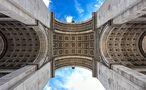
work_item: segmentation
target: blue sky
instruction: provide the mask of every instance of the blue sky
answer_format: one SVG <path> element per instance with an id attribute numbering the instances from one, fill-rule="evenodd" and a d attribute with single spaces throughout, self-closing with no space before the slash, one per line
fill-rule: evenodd
<path id="1" fill-rule="evenodd" d="M 71 66 L 70 68 L 66 68 L 60 69 L 55 72 L 56 75 L 55 78 L 49 79 L 48 83 L 44 88 L 44 90 L 105 90 L 98 80 L 96 78 L 92 78 L 92 72 L 86 69 L 76 67 L 76 69 L 71 69 Z M 54 12 L 55 16 L 56 19 L 62 22 L 71 22 L 72 20 L 76 22 L 79 22 L 87 20 L 91 18 L 92 14 L 92 12 L 94 12 L 98 10 L 104 1 L 105 0 L 43 0 L 46 5 L 47 6 L 49 11 Z"/>
<path id="2" fill-rule="evenodd" d="M 47 85 L 45 86 L 44 90 L 105 90 L 101 84 L 97 79 L 92 77 L 92 72 L 87 69 L 82 68 L 78 67 L 77 67 L 74 69 L 73 69 L 70 67 L 66 68 L 64 68 L 57 70 L 55 74 L 56 74 L 55 78 L 53 78 L 49 80 Z"/>
<path id="3" fill-rule="evenodd" d="M 49 9 L 49 11 L 54 12 L 56 19 L 63 22 L 66 22 L 66 18 L 68 17 L 72 17 L 75 22 L 79 22 L 87 20 L 90 18 L 91 18 L 92 12 L 96 12 L 102 4 L 105 1 L 103 0 L 44 0 L 46 3 Z"/>

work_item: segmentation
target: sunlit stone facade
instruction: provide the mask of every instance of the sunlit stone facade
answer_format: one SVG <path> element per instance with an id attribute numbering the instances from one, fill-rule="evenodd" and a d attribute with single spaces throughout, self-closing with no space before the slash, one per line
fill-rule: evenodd
<path id="1" fill-rule="evenodd" d="M 0 0 L 0 90 L 42 90 L 45 85 L 49 79 L 54 77 L 55 70 L 69 66 L 75 67 L 78 66 L 86 68 L 92 71 L 93 77 L 99 78 L 99 80 L 107 90 L 146 90 L 146 36 L 146 0 L 106 0 L 100 9 L 96 12 L 92 14 L 92 18 L 87 21 L 79 23 L 65 23 L 57 21 L 54 17 L 54 14 L 49 12 L 47 8 L 41 0 Z"/>

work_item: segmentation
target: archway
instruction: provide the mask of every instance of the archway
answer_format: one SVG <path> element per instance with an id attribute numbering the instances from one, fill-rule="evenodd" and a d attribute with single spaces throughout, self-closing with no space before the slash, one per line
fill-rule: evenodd
<path id="1" fill-rule="evenodd" d="M 92 71 L 84 67 L 78 67 L 78 66 L 74 68 L 73 69 L 70 65 L 69 67 L 64 67 L 56 70 L 55 73 L 55 77 L 51 79 L 49 79 L 47 84 L 44 88 L 44 90 L 105 90 L 104 88 L 97 78 L 92 77 Z"/>
<path id="2" fill-rule="evenodd" d="M 52 68 L 52 78 L 54 75 L 54 71 L 59 68 L 61 68 L 67 66 L 82 66 L 87 68 L 91 70 L 94 77 L 96 77 L 96 60 L 94 57 L 94 51 L 95 53 L 94 46 L 95 42 L 94 41 L 95 37 L 94 32 L 95 22 L 94 20 L 95 16 L 93 13 L 93 17 L 89 20 L 84 22 L 78 23 L 65 23 L 57 21 L 53 16 L 53 13 L 52 16 L 52 20 L 53 38 L 53 51 Z"/>

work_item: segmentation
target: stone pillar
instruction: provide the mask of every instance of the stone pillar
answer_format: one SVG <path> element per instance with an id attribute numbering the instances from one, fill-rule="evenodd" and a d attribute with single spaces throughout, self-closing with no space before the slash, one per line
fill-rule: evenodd
<path id="1" fill-rule="evenodd" d="M 53 36 L 54 32 L 53 34 L 54 30 L 54 24 L 53 26 L 54 19 L 54 15 L 52 11 L 51 15 L 50 28 L 51 26 L 50 31 L 50 48 L 51 52 L 50 50 L 51 60 L 51 77 L 53 78 L 55 75 L 54 67 L 53 54 Z"/>
<path id="2" fill-rule="evenodd" d="M 28 76 L 35 72 L 36 68 L 36 65 L 28 65 L 22 68 L 12 72 L 12 73 L 6 75 L 1 78 L 0 79 L 0 90 L 9 90 L 15 85 L 22 83 L 21 81 Z M 20 89 L 18 90 L 22 90 L 24 89 Z"/>
<path id="3" fill-rule="evenodd" d="M 97 61 L 100 61 L 100 57 L 99 48 L 99 32 L 97 28 L 97 15 L 96 14 L 98 13 L 94 12 L 92 15 L 93 20 L 92 18 L 93 21 L 93 25 L 94 37 L 94 54 L 93 67 L 93 77 L 97 77 Z"/>
<path id="4" fill-rule="evenodd" d="M 29 65 L 25 67 L 11 73 L 1 78 L 0 79 L 0 90 L 43 90 L 43 89 L 47 83 L 49 78 L 51 77 L 50 63 L 48 63 L 46 64 L 38 70 L 36 70 L 36 66 L 34 65 Z"/>
<path id="5" fill-rule="evenodd" d="M 97 67 L 98 65 L 97 69 L 98 69 L 97 73 L 98 71 L 98 78 L 101 83 L 102 83 L 106 90 L 146 90 L 146 77 L 145 75 L 138 72 L 122 65 L 112 65 L 111 68 L 112 69 L 110 69 L 101 63 L 98 62 L 97 65 L 98 63 Z"/>

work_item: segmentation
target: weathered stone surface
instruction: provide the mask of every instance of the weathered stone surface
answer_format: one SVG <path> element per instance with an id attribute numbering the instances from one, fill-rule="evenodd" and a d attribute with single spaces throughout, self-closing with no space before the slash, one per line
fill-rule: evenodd
<path id="1" fill-rule="evenodd" d="M 113 65 L 113 68 L 116 68 L 116 71 L 108 68 L 102 64 L 100 63 L 99 62 L 97 66 L 98 72 L 98 78 L 103 85 L 106 89 L 107 90 L 145 90 L 146 88 L 143 86 L 141 85 L 146 84 L 145 81 L 140 81 L 139 82 L 140 78 L 137 78 L 137 74 L 142 76 L 144 77 L 140 77 L 144 79 L 142 80 L 146 80 L 143 78 L 146 78 L 146 76 L 141 74 L 137 72 L 132 70 L 120 65 L 119 66 Z M 139 80 L 135 82 L 136 81 L 131 81 L 130 78 L 134 78 L 132 79 L 136 78 Z M 129 76 L 128 73 L 131 73 L 131 76 Z M 117 73 L 120 72 L 122 73 Z M 127 74 L 123 74 L 126 73 L 127 73 Z M 117 69 L 118 68 L 120 69 Z"/>
<path id="2" fill-rule="evenodd" d="M 42 90 L 48 81 L 48 80 L 51 76 L 50 77 L 51 73 L 50 68 L 50 63 L 45 64 L 42 68 L 41 68 L 32 74 L 28 76 L 22 80 L 18 82 L 14 86 L 9 89 L 11 90 Z"/>
<path id="3" fill-rule="evenodd" d="M 132 7 L 127 9 L 126 11 L 119 15 L 115 18 L 113 19 L 113 23 L 116 24 L 121 24 L 125 23 L 129 21 L 137 22 L 138 21 L 145 21 L 146 20 L 145 17 L 140 17 L 144 15 L 145 15 L 145 11 L 146 1 L 144 0 L 141 1 L 141 2 L 137 4 Z M 139 1 L 141 0 L 136 0 Z M 134 0 L 130 0 L 132 1 Z"/>
<path id="4" fill-rule="evenodd" d="M 135 70 L 133 70 L 124 66 L 120 65 L 113 65 L 112 68 L 113 70 L 124 77 L 130 81 L 143 88 L 146 88 L 146 75 L 143 74 L 138 72 Z"/>
<path id="5" fill-rule="evenodd" d="M 145 45 L 146 27 L 146 17 L 145 13 L 146 9 L 146 0 L 107 0 L 101 8 L 97 12 L 96 16 L 94 12 L 92 19 L 86 22 L 78 23 L 61 23 L 56 20 L 41 0 L 0 0 L 0 31 L 2 32 L 0 36 L 0 47 L 3 49 L 0 49 L 0 69 L 3 69 L 0 72 L 2 78 L 0 78 L 0 90 L 42 90 L 44 86 L 47 82 L 50 77 L 54 75 L 55 70 L 67 66 L 82 66 L 92 70 L 94 78 L 96 75 L 107 90 L 146 90 L 146 72 L 145 68 L 146 62 L 146 49 Z M 102 63 L 95 63 L 99 61 Z"/>
<path id="6" fill-rule="evenodd" d="M 100 27 L 110 20 L 114 19 L 114 18 L 128 10 L 130 8 L 134 6 L 140 2 L 142 2 L 142 0 L 106 0 L 106 1 L 102 6 L 97 12 L 97 27 Z"/>
<path id="7" fill-rule="evenodd" d="M 36 69 L 36 65 L 30 65 L 26 66 L 11 73 L 6 75 L 7 76 L 5 76 L 1 78 L 0 79 L 0 90 L 8 90 L 9 89 L 16 84 L 29 75 L 33 73 Z"/>
<path id="8" fill-rule="evenodd" d="M 31 24 L 31 25 L 35 24 L 33 25 L 37 24 L 36 20 L 37 20 L 44 24 L 45 26 L 50 27 L 50 13 L 45 5 L 42 0 L 0 0 L 0 13 L 2 13 L 6 15 L 11 17 L 12 18 L 22 22 L 26 24 Z"/>

